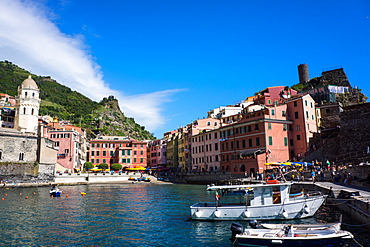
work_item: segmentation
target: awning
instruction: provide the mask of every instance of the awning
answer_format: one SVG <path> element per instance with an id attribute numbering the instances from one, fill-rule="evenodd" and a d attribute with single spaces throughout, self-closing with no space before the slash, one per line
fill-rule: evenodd
<path id="1" fill-rule="evenodd" d="M 137 167 L 133 168 L 126 168 L 126 170 L 146 170 L 146 168 L 142 167 Z"/>

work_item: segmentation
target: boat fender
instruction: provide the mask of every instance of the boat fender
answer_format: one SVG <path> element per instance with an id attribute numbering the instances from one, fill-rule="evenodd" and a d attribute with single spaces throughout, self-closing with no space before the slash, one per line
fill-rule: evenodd
<path id="1" fill-rule="evenodd" d="M 310 209 L 306 204 L 303 209 L 303 211 L 305 214 L 309 214 L 310 213 Z"/>
<path id="2" fill-rule="evenodd" d="M 250 217 L 250 211 L 246 209 L 243 213 L 243 217 L 247 217 L 246 218 Z"/>
<path id="3" fill-rule="evenodd" d="M 198 209 L 194 214 L 195 217 L 198 218 L 201 216 L 201 213 Z"/>
<path id="4" fill-rule="evenodd" d="M 221 216 L 221 212 L 220 211 L 216 209 L 214 213 L 214 215 L 217 219 L 218 218 Z"/>
<path id="5" fill-rule="evenodd" d="M 284 210 L 283 209 L 282 215 L 284 218 L 288 218 L 288 213 Z"/>

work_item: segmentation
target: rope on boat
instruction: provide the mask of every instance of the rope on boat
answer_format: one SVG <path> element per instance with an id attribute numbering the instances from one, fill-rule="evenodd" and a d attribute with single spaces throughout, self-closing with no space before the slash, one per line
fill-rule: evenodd
<path id="1" fill-rule="evenodd" d="M 356 244 L 357 244 L 361 247 L 363 247 L 363 245 L 361 245 L 353 236 L 352 238 Z"/>
<path id="2" fill-rule="evenodd" d="M 370 224 L 370 222 L 368 223 L 363 224 L 359 225 L 353 225 L 341 222 L 341 224 L 348 226 L 354 227 L 358 227 L 365 226 Z"/>

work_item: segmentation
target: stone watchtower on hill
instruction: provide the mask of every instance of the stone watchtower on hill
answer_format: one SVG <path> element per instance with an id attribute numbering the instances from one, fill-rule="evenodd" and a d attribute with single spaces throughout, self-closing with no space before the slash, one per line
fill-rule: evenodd
<path id="1" fill-rule="evenodd" d="M 35 81 L 31 78 L 31 74 L 29 77 L 22 82 L 21 86 L 18 87 L 18 96 L 16 96 L 16 109 L 14 128 L 22 132 L 31 133 L 37 134 L 38 126 L 38 116 L 40 104 L 41 100 L 40 101 L 39 95 L 40 91 Z"/>

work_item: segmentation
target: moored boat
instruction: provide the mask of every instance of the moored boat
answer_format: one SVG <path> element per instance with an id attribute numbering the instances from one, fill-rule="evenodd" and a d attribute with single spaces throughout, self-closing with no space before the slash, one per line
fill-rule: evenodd
<path id="1" fill-rule="evenodd" d="M 274 246 L 278 245 L 283 246 L 339 246 L 344 244 L 345 240 L 353 237 L 352 233 L 340 229 L 340 223 L 334 224 L 333 227 L 325 228 L 315 227 L 309 228 L 297 225 L 290 225 L 286 224 L 279 228 L 267 229 L 244 229 L 242 225 L 235 223 L 231 225 L 232 236 L 230 239 L 234 245 L 243 246 Z"/>
<path id="2" fill-rule="evenodd" d="M 313 216 L 325 200 L 325 196 L 319 192 L 301 193 L 291 196 L 290 191 L 292 183 L 270 183 L 268 184 L 238 185 L 208 186 L 207 190 L 216 192 L 216 202 L 200 202 L 190 206 L 192 220 L 282 220 L 304 218 Z M 228 199 L 228 201 L 223 198 L 228 196 L 228 192 L 232 191 L 232 194 L 239 190 L 246 193 L 238 193 L 239 197 L 235 196 L 235 201 Z"/>
<path id="3" fill-rule="evenodd" d="M 62 191 L 58 188 L 54 186 L 50 191 L 50 193 L 49 191 L 51 197 L 60 197 L 60 196 L 62 193 Z"/>

